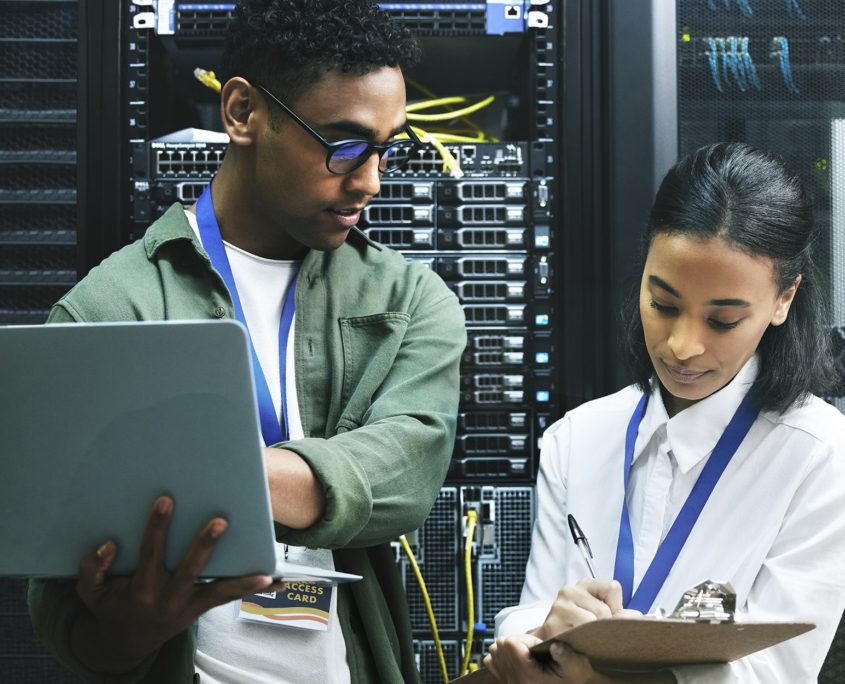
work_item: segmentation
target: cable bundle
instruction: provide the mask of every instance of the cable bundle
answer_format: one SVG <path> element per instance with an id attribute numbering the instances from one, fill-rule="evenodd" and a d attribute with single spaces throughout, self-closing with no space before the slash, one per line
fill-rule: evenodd
<path id="1" fill-rule="evenodd" d="M 753 16 L 753 12 L 751 8 L 748 0 L 737 0 L 737 3 L 740 9 L 745 16 L 749 17 Z M 708 0 L 708 6 L 712 11 L 717 11 L 717 8 L 715 4 L 714 0 Z M 730 8 L 730 0 L 724 0 L 725 8 L 728 9 Z"/>
<path id="2" fill-rule="evenodd" d="M 455 178 L 460 178 L 464 175 L 458 162 L 442 143 L 466 143 L 499 142 L 499 140 L 488 133 L 469 118 L 470 114 L 490 105 L 495 100 L 495 96 L 490 96 L 477 103 L 456 110 L 453 105 L 469 102 L 466 97 L 454 97 L 440 98 L 431 90 L 409 77 L 405 76 L 406 83 L 429 99 L 425 101 L 414 103 L 407 106 L 408 120 L 427 124 L 424 129 L 414 126 L 413 130 L 423 142 L 429 142 L 437 149 L 444 161 L 444 170 L 448 170 Z M 422 114 L 418 112 L 432 108 L 444 108 L 446 112 L 431 114 Z M 431 125 L 442 122 L 441 126 Z M 454 126 L 460 122 L 462 127 Z"/>
<path id="3" fill-rule="evenodd" d="M 449 171 L 455 178 L 462 178 L 464 174 L 458 161 L 442 143 L 467 143 L 498 142 L 498 139 L 490 135 L 470 119 L 469 115 L 489 105 L 495 100 L 495 96 L 490 96 L 477 103 L 455 110 L 453 105 L 469 102 L 466 97 L 455 97 L 439 98 L 432 91 L 408 77 L 404 77 L 407 83 L 430 99 L 411 104 L 406 107 L 408 121 L 414 121 L 427 124 L 425 129 L 412 125 L 413 132 L 424 142 L 432 144 L 442 157 L 445 171 Z M 195 77 L 209 88 L 219 93 L 222 87 L 214 72 L 198 68 L 193 71 Z M 424 114 L 419 111 L 434 108 L 445 108 L 445 112 Z M 458 121 L 462 122 L 464 128 L 457 128 L 449 125 Z M 445 121 L 445 126 L 430 125 Z M 408 138 L 407 134 L 400 134 L 398 138 Z"/>
<path id="4" fill-rule="evenodd" d="M 786 0 L 787 8 L 787 12 L 791 18 L 794 14 L 804 21 L 807 18 L 801 10 L 798 4 L 798 0 Z"/>
<path id="5" fill-rule="evenodd" d="M 800 91 L 795 84 L 792 75 L 789 57 L 789 52 L 788 41 L 786 37 L 774 37 L 772 43 L 772 57 L 778 57 L 785 84 L 790 92 L 800 95 Z"/>
<path id="6" fill-rule="evenodd" d="M 730 86 L 729 76 L 732 76 L 736 84 L 743 93 L 751 87 L 761 91 L 761 84 L 755 66 L 748 50 L 749 37 L 740 38 L 731 36 L 727 38 L 707 38 L 703 39 L 709 48 L 706 52 L 709 62 L 713 79 L 717 89 L 721 92 Z M 719 62 L 721 57 L 721 70 Z"/>

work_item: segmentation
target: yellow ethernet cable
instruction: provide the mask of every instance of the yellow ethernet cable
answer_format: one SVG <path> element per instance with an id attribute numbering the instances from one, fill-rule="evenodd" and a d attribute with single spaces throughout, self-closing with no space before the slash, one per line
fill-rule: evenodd
<path id="1" fill-rule="evenodd" d="M 216 92 L 221 92 L 222 86 L 220 82 L 213 71 L 207 71 L 200 68 L 195 68 L 194 72 L 194 76 L 205 85 Z"/>
<path id="2" fill-rule="evenodd" d="M 459 163 L 449 151 L 434 135 L 415 127 L 411 127 L 414 133 L 419 137 L 422 142 L 429 142 L 437 149 L 443 159 L 444 165 L 444 169 L 450 171 L 455 178 L 460 179 L 465 175 L 461 168 Z"/>
<path id="3" fill-rule="evenodd" d="M 407 118 L 412 121 L 443 121 L 462 118 L 489 105 L 495 100 L 495 96 L 489 96 L 483 100 L 470 106 L 455 111 L 436 114 L 424 114 L 408 113 Z M 427 108 L 434 105 L 430 103 L 417 103 L 417 109 L 423 108 Z M 466 99 L 462 98 L 445 98 L 450 100 L 455 99 Z M 424 107 L 418 105 L 425 105 Z"/>
<path id="4" fill-rule="evenodd" d="M 467 99 L 463 97 L 449 97 L 447 98 L 433 99 L 410 104 L 406 106 L 406 112 L 413 112 L 420 109 L 424 109 L 452 104 L 466 103 Z"/>
<path id="5" fill-rule="evenodd" d="M 441 670 L 443 676 L 444 684 L 448 684 L 449 677 L 433 611 L 428 593 L 418 565 L 405 535 L 401 535 L 399 538 L 401 544 L 410 562 L 422 592 L 433 634 L 439 662 Z"/>
<path id="6" fill-rule="evenodd" d="M 477 512 L 471 508 L 467 510 L 467 538 L 465 548 L 466 581 L 467 591 L 468 619 L 468 629 L 465 647 L 464 657 L 459 676 L 465 675 L 468 671 L 470 657 L 472 649 L 472 642 L 474 634 L 474 604 L 471 561 L 473 540 L 477 519 Z"/>
<path id="7" fill-rule="evenodd" d="M 440 99 L 435 93 L 422 84 L 407 75 L 404 78 L 405 82 L 413 88 L 427 97 L 434 100 Z M 490 135 L 468 117 L 463 117 L 463 122 L 473 130 L 485 137 L 483 141 L 498 142 L 498 139 Z M 451 109 L 450 104 L 444 104 L 447 110 Z"/>
<path id="8" fill-rule="evenodd" d="M 487 141 L 488 137 L 482 130 L 470 121 L 465 116 L 490 104 L 495 98 L 491 96 L 480 102 L 460 110 L 439 114 L 412 114 L 411 112 L 438 106 L 445 106 L 466 102 L 466 98 L 460 97 L 438 98 L 428 101 L 408 105 L 408 120 L 433 121 L 443 121 L 463 118 L 470 127 L 470 131 L 460 130 L 456 131 L 430 132 L 414 127 L 414 131 L 422 141 L 430 143 L 437 149 L 444 161 L 444 170 L 449 171 L 455 178 L 460 179 L 464 174 L 457 159 L 443 146 L 442 142 L 465 143 L 475 143 Z M 194 76 L 205 85 L 216 92 L 220 92 L 222 87 L 214 72 L 195 67 Z M 475 136 L 457 134 L 465 132 L 469 133 L 476 132 Z"/>

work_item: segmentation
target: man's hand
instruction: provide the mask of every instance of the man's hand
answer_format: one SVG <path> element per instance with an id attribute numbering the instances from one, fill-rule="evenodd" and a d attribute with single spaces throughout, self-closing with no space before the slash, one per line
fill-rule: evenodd
<path id="1" fill-rule="evenodd" d="M 576 585 L 566 585 L 562 587 L 543 625 L 533 633 L 544 640 L 562 633 L 578 625 L 601 618 L 615 618 L 638 617 L 642 615 L 639 611 L 623 609 L 621 584 L 614 580 L 593 579 L 589 578 L 580 580 Z"/>
<path id="2" fill-rule="evenodd" d="M 197 537 L 178 569 L 172 575 L 164 567 L 165 542 L 173 510 L 173 500 L 163 496 L 155 502 L 142 539 L 138 566 L 132 578 L 105 578 L 116 557 L 117 548 L 111 540 L 81 560 L 77 593 L 88 609 L 72 626 L 71 647 L 77 658 L 88 668 L 102 673 L 122 673 L 133 669 L 168 640 L 189 627 L 200 615 L 216 606 L 260 592 L 284 589 L 284 583 L 274 583 L 268 575 L 223 580 L 201 584 L 196 583 L 216 543 L 227 527 L 226 521 L 219 518 L 211 520 Z"/>

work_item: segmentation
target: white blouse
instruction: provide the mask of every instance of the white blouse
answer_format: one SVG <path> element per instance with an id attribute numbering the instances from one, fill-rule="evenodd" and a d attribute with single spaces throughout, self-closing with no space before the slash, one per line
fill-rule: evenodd
<path id="1" fill-rule="evenodd" d="M 812 621 L 818 626 L 811 632 L 730 664 L 682 666 L 671 668 L 679 683 L 815 683 L 845 607 L 845 415 L 816 397 L 782 415 L 762 411 L 720 479 L 652 607 L 672 612 L 685 590 L 705 579 L 729 581 L 737 593 L 738 619 L 749 621 Z M 589 575 L 568 529 L 567 514 L 573 513 L 589 542 L 598 577 L 612 578 L 622 510 L 625 432 L 641 393 L 631 387 L 614 394 L 578 407 L 548 429 L 543 438 L 538 489 L 539 507 L 520 605 L 503 610 L 496 618 L 496 636 L 523 633 L 542 624 L 560 588 Z M 681 509 L 713 449 L 758 373 L 754 357 L 725 388 L 669 419 L 658 388 L 653 389 L 638 433 L 626 496 L 634 541 L 636 590 L 658 548 Z"/>

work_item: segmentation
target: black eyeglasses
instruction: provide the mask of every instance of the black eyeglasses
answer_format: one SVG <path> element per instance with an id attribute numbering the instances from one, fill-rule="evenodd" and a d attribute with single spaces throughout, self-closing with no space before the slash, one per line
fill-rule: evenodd
<path id="1" fill-rule="evenodd" d="M 399 169 L 409 161 L 413 154 L 422 144 L 422 143 L 407 124 L 404 129 L 410 138 L 396 141 L 382 145 L 377 145 L 361 140 L 347 140 L 333 143 L 329 142 L 297 116 L 266 88 L 255 82 L 251 85 L 259 89 L 273 100 L 296 122 L 327 149 L 326 166 L 329 172 L 338 175 L 349 173 L 366 163 L 374 151 L 379 155 L 379 173 L 388 173 Z"/>

